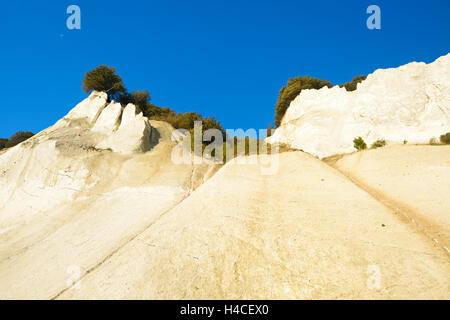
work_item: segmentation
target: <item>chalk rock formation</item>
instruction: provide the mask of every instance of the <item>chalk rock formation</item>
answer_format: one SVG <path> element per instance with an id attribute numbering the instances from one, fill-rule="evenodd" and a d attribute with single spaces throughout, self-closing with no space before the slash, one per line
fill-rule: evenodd
<path id="1" fill-rule="evenodd" d="M 120 118 L 123 109 L 120 104 L 113 102 L 107 105 L 106 94 L 99 92 L 93 92 L 90 96 L 81 102 L 64 117 L 55 124 L 26 141 L 2 154 L 0 161 L 0 209 L 2 213 L 0 217 L 0 222 L 10 214 L 15 218 L 51 208 L 58 203 L 69 200 L 81 190 L 95 185 L 101 177 L 94 178 L 96 170 L 92 167 L 92 152 L 98 151 L 97 156 L 104 150 L 109 150 L 118 154 L 116 156 L 148 151 L 150 147 L 152 128 L 147 118 L 135 114 L 135 107 L 131 104 L 125 109 L 121 123 Z"/>
<path id="2" fill-rule="evenodd" d="M 375 161 L 382 169 L 390 166 L 391 153 L 371 160 L 371 156 L 396 148 L 402 148 L 394 167 L 381 173 L 388 176 L 393 171 L 401 173 L 400 185 L 382 184 L 379 191 L 405 189 L 400 193 L 393 193 L 402 203 L 423 190 L 414 209 L 425 212 L 427 225 L 423 232 L 420 213 L 411 221 L 400 218 L 402 206 L 391 209 L 384 201 L 369 194 L 336 170 L 308 154 L 297 151 L 270 155 L 263 161 L 260 155 L 229 162 L 212 177 L 218 166 L 209 163 L 195 164 L 194 158 L 190 163 L 175 164 L 170 158 L 178 137 L 168 123 L 144 119 L 130 104 L 124 110 L 116 103 L 107 104 L 105 94 L 95 92 L 55 125 L 0 155 L 0 299 L 67 299 L 82 298 L 113 299 L 117 298 L 142 299 L 270 299 L 354 298 L 363 299 L 410 298 L 449 299 L 450 261 L 443 247 L 447 244 L 448 220 L 445 210 L 448 206 L 449 147 L 394 146 L 359 154 L 367 155 L 357 173 L 368 177 L 364 163 Z M 400 168 L 405 157 L 417 160 L 413 169 Z M 268 164 L 275 169 L 272 175 L 261 175 Z M 352 154 L 341 166 L 355 166 Z M 151 135 L 146 146 L 142 133 L 149 130 Z M 390 182 L 368 179 L 368 183 Z M 126 136 L 133 142 L 127 145 Z"/>
<path id="3" fill-rule="evenodd" d="M 113 102 L 104 108 L 92 129 L 94 131 L 102 132 L 106 132 L 110 133 L 116 129 L 119 123 L 120 118 L 122 111 L 122 107 L 120 103 Z"/>
<path id="4" fill-rule="evenodd" d="M 450 187 L 450 146 L 419 146 L 390 146 L 347 155 L 338 160 L 334 166 L 366 189 L 372 189 L 374 195 L 388 199 L 404 212 L 424 229 L 428 235 L 450 255 L 450 199 L 449 195 Z"/>
<path id="5" fill-rule="evenodd" d="M 359 84 L 356 91 L 350 92 L 337 86 L 330 88 L 325 87 L 319 90 L 303 90 L 291 104 L 283 118 L 281 124 L 269 141 L 286 143 L 292 147 L 303 150 L 321 158 L 336 154 L 354 152 L 353 138 L 361 136 L 368 145 L 379 139 L 394 143 L 402 143 L 406 140 L 410 143 L 428 143 L 431 138 L 438 138 L 442 134 L 450 131 L 450 53 L 429 64 L 413 62 L 395 69 L 380 69 L 369 75 L 366 80 Z"/>
<path id="6" fill-rule="evenodd" d="M 117 103 L 107 104 L 106 94 L 94 92 L 54 125 L 14 147 L 0 153 L 0 298 L 52 298 L 65 289 L 72 272 L 84 272 L 96 266 L 115 250 L 123 245 L 187 196 L 211 174 L 216 166 L 205 163 L 196 166 L 194 162 L 176 165 L 171 160 L 171 154 L 176 142 L 172 141 L 173 129 L 168 123 L 148 120 L 140 114 L 136 116 L 134 106 L 130 105 L 124 109 Z"/>
<path id="7" fill-rule="evenodd" d="M 126 153 L 141 152 L 146 152 L 149 148 L 149 138 L 151 134 L 151 127 L 146 119 L 142 114 L 136 115 L 136 107 L 132 104 L 128 104 L 122 114 L 122 120 L 117 130 L 113 131 L 111 135 L 106 139 L 97 144 L 97 147 L 104 149 L 105 148 L 110 148 L 114 151 Z M 116 113 L 112 113 L 109 121 L 105 121 L 105 123 L 112 122 L 113 119 L 116 119 L 116 124 L 118 119 L 115 118 Z"/>
<path id="8" fill-rule="evenodd" d="M 152 130 L 147 118 L 143 117 L 142 113 L 136 115 L 136 107 L 132 104 L 128 104 L 125 110 L 119 103 L 113 102 L 106 104 L 107 93 L 94 91 L 91 95 L 76 106 L 66 117 L 61 120 L 62 124 L 58 122 L 58 127 L 65 126 L 72 126 L 77 123 L 80 127 L 91 129 L 88 133 L 96 133 L 93 142 L 93 146 L 100 149 L 110 149 L 113 151 L 126 154 L 138 152 L 144 152 L 149 150 Z"/>
<path id="9" fill-rule="evenodd" d="M 64 119 L 67 120 L 71 120 L 75 119 L 86 118 L 89 124 L 91 124 L 97 119 L 100 114 L 106 103 L 107 98 L 107 94 L 103 92 L 99 92 L 93 91 L 90 96 L 81 102 L 73 109 L 69 113 Z"/>
<path id="10" fill-rule="evenodd" d="M 298 151 L 279 154 L 279 169 L 274 175 L 261 175 L 262 162 L 250 157 L 247 164 L 228 163 L 182 202 L 168 212 L 94 270 L 84 276 L 79 288 L 72 287 L 59 295 L 61 299 L 325 299 L 445 299 L 449 297 L 450 276 L 450 261 L 445 252 L 432 240 L 424 236 L 414 224 L 399 219 L 398 214 L 358 187 L 337 171 L 311 156 Z M 441 193 L 439 199 L 445 201 L 445 194 Z"/>

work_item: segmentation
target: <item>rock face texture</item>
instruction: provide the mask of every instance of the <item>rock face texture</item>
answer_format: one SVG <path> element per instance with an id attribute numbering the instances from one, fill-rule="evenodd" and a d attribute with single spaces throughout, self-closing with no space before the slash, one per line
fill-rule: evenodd
<path id="1" fill-rule="evenodd" d="M 102 177 L 95 175 L 95 165 L 92 161 L 100 155 L 115 157 L 124 157 L 150 150 L 152 135 L 152 128 L 148 120 L 140 114 L 136 115 L 134 106 L 130 105 L 126 107 L 121 120 L 122 110 L 121 105 L 113 102 L 107 105 L 105 93 L 94 92 L 84 100 L 53 126 L 43 131 L 21 144 L 4 153 L 0 159 L 0 208 L 2 212 L 0 216 L 0 222 L 11 214 L 13 218 L 30 215 L 34 212 L 47 209 L 63 201 L 68 201 L 81 190 L 86 191 L 101 182 Z M 113 163 L 109 170 L 115 171 Z"/>
<path id="2" fill-rule="evenodd" d="M 423 230 L 450 254 L 450 146 L 390 146 L 386 147 L 348 155 L 337 161 L 335 167 L 357 182 L 362 188 L 366 189 L 377 197 L 381 197 L 392 204 L 395 208 L 399 208 L 404 211 L 406 216 L 420 224 Z"/>
<path id="3" fill-rule="evenodd" d="M 450 131 L 450 53 L 429 64 L 413 62 L 395 69 L 377 70 L 358 86 L 356 91 L 349 92 L 337 86 L 330 88 L 325 87 L 319 90 L 303 90 L 288 108 L 280 126 L 269 140 L 273 142 L 282 142 L 322 158 L 336 154 L 355 152 L 352 139 L 361 136 L 369 146 L 377 140 L 382 139 L 394 143 L 402 143 L 406 140 L 410 143 L 429 143 L 431 138 L 439 139 L 440 135 Z"/>
<path id="4" fill-rule="evenodd" d="M 228 163 L 187 198 L 160 218 L 106 261 L 84 276 L 78 288 L 70 288 L 57 297 L 63 299 L 89 299 L 93 298 L 126 299 L 323 299 L 448 298 L 450 285 L 450 260 L 443 249 L 426 236 L 413 223 L 402 221 L 401 217 L 352 183 L 342 174 L 311 156 L 301 152 L 287 152 L 279 155 L 279 169 L 275 175 L 262 175 L 259 161 L 249 164 Z"/>
<path id="5" fill-rule="evenodd" d="M 141 115 L 136 115 L 132 105 L 127 106 L 123 112 L 119 104 L 113 103 L 107 105 L 105 93 L 94 93 L 53 126 L 11 149 L 5 150 L 0 156 L 0 299 L 13 298 L 50 299 L 66 289 L 70 281 L 95 266 L 155 221 L 161 215 L 185 198 L 215 170 L 216 165 L 191 163 L 176 165 L 171 161 L 172 149 L 176 143 L 172 141 L 173 128 L 165 122 L 149 121 Z"/>
<path id="6" fill-rule="evenodd" d="M 144 152 L 150 149 L 150 140 L 148 139 L 151 135 L 152 129 L 148 121 L 146 121 L 142 114 L 136 115 L 136 107 L 129 103 L 123 111 L 121 122 L 116 131 L 113 131 L 111 135 L 106 139 L 97 144 L 97 147 L 104 149 L 111 148 L 113 151 L 125 153 Z M 112 118 L 108 119 L 111 123 L 114 118 L 114 114 L 111 114 Z"/>
<path id="7" fill-rule="evenodd" d="M 111 149 L 112 151 L 125 154 L 148 151 L 150 147 L 151 127 L 147 118 L 143 117 L 142 113 L 136 115 L 136 107 L 132 104 L 128 104 L 124 109 L 119 103 L 113 102 L 106 104 L 107 93 L 94 91 L 91 95 L 80 103 L 65 117 L 61 121 L 56 124 L 57 128 L 68 126 L 76 126 L 80 128 L 89 129 L 89 133 L 96 133 L 97 135 L 92 143 L 94 147 L 101 149 Z"/>
<path id="8" fill-rule="evenodd" d="M 242 157 L 221 167 L 206 160 L 198 164 L 192 155 L 187 163 L 176 164 L 172 158 L 174 148 L 183 137 L 166 122 L 146 120 L 131 104 L 124 108 L 115 102 L 107 103 L 106 94 L 94 92 L 54 125 L 15 147 L 0 152 L 0 299 L 349 299 L 450 299 L 450 224 L 449 215 L 450 147 L 395 145 L 322 161 L 306 153 L 297 151 L 278 154 Z M 421 125 L 442 121 L 433 115 L 448 90 L 440 84 L 418 117 L 429 117 Z M 437 74 L 447 57 L 429 66 L 412 64 L 441 79 L 446 76 Z M 308 91 L 304 95 L 326 95 L 336 91 L 344 97 L 359 97 L 361 93 L 344 93 L 335 88 L 330 90 Z M 328 114 L 320 113 L 303 117 L 317 124 Z M 268 165 L 272 174 L 261 174 Z M 348 119 L 359 119 L 352 111 Z"/>

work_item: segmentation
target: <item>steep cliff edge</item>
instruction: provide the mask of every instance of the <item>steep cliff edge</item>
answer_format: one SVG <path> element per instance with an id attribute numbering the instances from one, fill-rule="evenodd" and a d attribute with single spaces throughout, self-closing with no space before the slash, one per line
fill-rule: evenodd
<path id="1" fill-rule="evenodd" d="M 330 88 L 325 87 L 319 90 L 303 90 L 291 104 L 283 118 L 281 125 L 269 139 L 272 142 L 282 142 L 322 158 L 336 154 L 354 152 L 353 139 L 360 136 L 370 145 L 378 139 L 383 139 L 393 143 L 402 143 L 406 140 L 410 143 L 428 143 L 431 138 L 437 138 L 442 134 L 450 131 L 450 53 L 429 64 L 413 62 L 395 69 L 380 69 L 369 75 L 366 80 L 359 84 L 356 91 L 349 92 L 337 86 Z"/>
<path id="2" fill-rule="evenodd" d="M 247 164 L 229 163 L 178 205 L 167 213 L 108 259 L 81 279 L 79 287 L 66 290 L 57 298 L 66 299 L 90 299 L 94 298 L 123 299 L 391 299 L 449 298 L 450 260 L 443 250 L 413 224 L 391 210 L 349 181 L 343 175 L 311 156 L 301 152 L 287 152 L 279 155 L 279 169 L 274 175 L 261 175 L 261 163 Z"/>
<path id="3" fill-rule="evenodd" d="M 176 142 L 172 140 L 173 129 L 168 123 L 148 120 L 135 112 L 132 104 L 123 109 L 116 103 L 106 104 L 106 94 L 94 92 L 57 123 L 16 147 L 9 149 L 0 156 L 0 298 L 52 298 L 67 287 L 67 281 L 79 271 L 81 275 L 94 267 L 145 229 L 188 195 L 207 178 L 216 165 L 205 162 L 199 165 L 192 163 L 176 165 L 171 161 L 171 151 Z"/>
<path id="4" fill-rule="evenodd" d="M 209 179 L 220 166 L 210 162 L 175 164 L 172 160 L 172 150 L 180 137 L 168 123 L 149 120 L 136 112 L 134 106 L 106 102 L 106 94 L 94 92 L 54 125 L 15 147 L 0 153 L 0 299 L 113 299 L 117 298 L 188 299 L 381 299 L 404 298 L 448 299 L 450 284 L 448 197 L 450 170 L 450 146 L 391 146 L 345 156 L 333 163 L 342 173 L 310 155 L 299 151 L 247 157 L 228 163 Z M 448 84 L 439 81 L 447 76 L 440 74 L 448 56 L 431 65 L 411 64 L 423 72 L 411 81 L 415 84 L 426 73 L 436 76 L 437 90 L 429 100 L 420 100 L 422 89 L 409 91 L 400 101 L 426 101 L 404 110 L 417 110 L 404 119 L 402 107 L 394 108 L 395 97 L 380 110 L 367 108 L 375 101 L 385 102 L 386 97 L 375 96 L 371 91 L 377 85 L 385 90 L 398 79 L 411 77 L 411 66 L 385 71 L 393 77 L 372 75 L 355 93 L 341 92 L 339 88 L 303 92 L 297 100 L 305 115 L 295 119 L 295 102 L 285 119 L 293 118 L 278 129 L 275 138 L 287 134 L 286 139 L 295 143 L 302 142 L 302 133 L 309 133 L 308 144 L 300 143 L 297 147 L 326 154 L 346 150 L 347 136 L 351 137 L 367 124 L 378 130 L 404 126 L 398 131 L 392 131 L 392 137 L 408 133 L 426 136 L 442 131 L 448 123 Z M 326 139 L 333 136 L 325 125 L 333 123 L 336 113 L 326 113 L 326 105 L 319 109 L 323 101 L 344 115 L 337 120 L 344 128 L 336 127 L 343 149 L 333 149 Z M 366 97 L 370 103 L 356 106 L 346 116 L 344 105 L 333 104 L 335 92 L 346 103 Z M 303 97 L 328 96 L 312 109 L 303 109 Z M 269 162 L 274 169 L 269 175 L 261 174 Z M 365 110 L 370 113 L 369 121 L 359 113 Z M 427 119 L 415 125 L 407 119 Z M 425 93 L 434 90 L 424 81 Z M 371 135 L 360 134 L 371 143 Z M 408 100 L 414 92 L 419 93 L 415 99 Z"/>

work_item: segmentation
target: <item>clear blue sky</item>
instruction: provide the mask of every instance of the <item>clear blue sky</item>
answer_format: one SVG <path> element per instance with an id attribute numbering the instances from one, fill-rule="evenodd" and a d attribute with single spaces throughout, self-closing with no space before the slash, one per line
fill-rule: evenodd
<path id="1" fill-rule="evenodd" d="M 274 107 L 279 90 L 290 77 L 305 75 L 326 79 L 335 84 L 349 81 L 356 75 L 372 73 L 377 68 L 395 67 L 413 61 L 431 62 L 450 51 L 450 0 L 411 1 L 399 0 L 294 1 L 272 0 L 142 1 L 83 1 L 9 1 L 0 4 L 1 64 L 0 82 L 2 115 L 0 137 L 7 137 L 19 130 L 31 130 L 35 133 L 51 125 L 63 116 L 78 102 L 87 96 L 80 87 L 85 72 L 101 64 L 114 65 L 129 89 L 149 89 L 154 104 L 171 107 L 180 112 L 195 111 L 207 116 L 215 116 L 227 128 L 265 128 L 273 121 Z M 382 30 L 368 30 L 366 26 L 366 8 L 373 3 L 379 5 L 382 13 Z M 76 3 L 81 9 L 81 30 L 67 30 L 66 25 L 66 7 Z"/>

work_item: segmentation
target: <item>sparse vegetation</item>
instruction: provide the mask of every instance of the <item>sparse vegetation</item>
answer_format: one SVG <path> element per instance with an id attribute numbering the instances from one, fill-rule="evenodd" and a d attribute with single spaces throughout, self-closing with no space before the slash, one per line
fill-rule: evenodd
<path id="1" fill-rule="evenodd" d="M 346 87 L 344 88 L 348 91 L 355 91 L 357 88 L 357 84 L 365 80 L 366 80 L 367 76 L 365 75 L 362 75 L 354 77 L 352 81 L 344 84 L 339 86 L 342 87 Z"/>
<path id="2" fill-rule="evenodd" d="M 228 137 L 222 142 L 221 140 L 222 154 L 222 162 L 224 163 L 237 157 L 242 156 L 257 155 L 261 154 L 261 150 L 265 154 L 271 155 L 271 154 L 287 152 L 294 151 L 299 151 L 292 148 L 286 144 L 282 143 L 277 143 L 276 147 L 272 144 L 265 142 L 264 139 L 257 139 L 248 137 L 243 138 L 233 137 Z M 191 151 L 195 153 L 194 146 L 194 130 L 189 130 L 190 135 L 191 139 Z M 196 154 L 201 157 L 205 149 L 209 143 L 202 143 L 201 153 Z M 214 151 L 210 154 L 214 157 L 216 156 Z"/>
<path id="3" fill-rule="evenodd" d="M 374 142 L 371 147 L 373 149 L 386 146 L 386 141 L 384 140 L 378 140 Z"/>
<path id="4" fill-rule="evenodd" d="M 407 140 L 404 140 L 403 143 L 404 144 L 406 145 L 408 142 Z"/>
<path id="5" fill-rule="evenodd" d="M 359 138 L 355 138 L 353 141 L 355 149 L 359 150 L 357 151 L 363 150 L 367 148 L 367 146 L 363 139 L 361 138 L 363 137 L 357 137 Z"/>
<path id="6" fill-rule="evenodd" d="M 6 148 L 6 144 L 8 141 L 8 139 L 4 138 L 0 138 L 0 150 Z"/>
<path id="7" fill-rule="evenodd" d="M 279 93 L 277 101 L 275 107 L 275 125 L 276 127 L 280 126 L 283 117 L 291 102 L 299 95 L 302 90 L 307 89 L 320 89 L 326 86 L 329 88 L 334 87 L 332 83 L 326 80 L 319 79 L 307 76 L 294 78 L 290 78 L 285 86 L 282 87 Z M 343 87 L 348 91 L 353 91 L 357 89 L 357 84 L 365 80 L 368 76 L 362 75 L 353 78 L 351 82 L 346 83 L 338 86 Z"/>
<path id="8" fill-rule="evenodd" d="M 96 68 L 86 73 L 83 81 L 82 88 L 87 94 L 93 90 L 99 91 L 103 91 L 107 93 L 110 100 L 114 100 L 119 101 L 122 94 L 126 94 L 127 91 L 125 87 L 121 77 L 116 73 L 116 68 L 109 66 L 101 65 Z"/>
<path id="9" fill-rule="evenodd" d="M 440 141 L 444 144 L 450 144 L 450 132 L 447 133 L 440 136 Z"/>
<path id="10" fill-rule="evenodd" d="M 287 83 L 287 85 L 282 87 L 279 93 L 277 101 L 275 108 L 275 125 L 278 127 L 280 124 L 283 117 L 291 102 L 299 95 L 302 90 L 307 89 L 319 89 L 325 86 L 332 87 L 333 85 L 328 81 L 310 77 L 309 76 L 292 78 L 290 78 Z"/>
<path id="11" fill-rule="evenodd" d="M 31 137 L 35 134 L 29 131 L 25 132 L 24 131 L 20 131 L 15 133 L 8 139 L 2 138 L 0 140 L 0 149 L 9 148 L 13 147 L 22 142 L 25 141 Z"/>
<path id="12" fill-rule="evenodd" d="M 213 128 L 219 129 L 225 138 L 225 132 L 220 123 L 213 117 L 203 118 L 201 114 L 193 112 L 181 113 L 177 113 L 170 108 L 157 106 L 151 103 L 151 96 L 148 90 L 136 90 L 128 92 L 121 78 L 117 73 L 115 68 L 110 66 L 101 65 L 96 68 L 87 72 L 84 78 L 82 87 L 84 91 L 88 93 L 94 90 L 107 92 L 109 100 L 114 100 L 125 106 L 129 103 L 136 105 L 138 112 L 142 112 L 148 119 L 165 121 L 171 124 L 176 129 L 181 128 L 189 130 L 194 128 L 194 121 L 202 121 L 203 125 L 203 130 L 207 130 Z"/>
<path id="13" fill-rule="evenodd" d="M 258 155 L 261 154 L 260 146 L 264 151 L 265 147 L 267 151 L 264 154 L 272 155 L 271 154 L 287 152 L 296 150 L 289 147 L 289 146 L 283 143 L 278 144 L 276 148 L 271 144 L 267 142 L 265 146 L 261 145 L 265 143 L 263 139 L 250 139 L 248 136 L 244 139 L 240 139 L 233 137 L 234 142 L 232 143 L 229 140 L 223 143 L 223 163 L 227 163 L 227 154 L 232 153 L 232 155 L 229 160 L 239 156 Z M 239 140 L 244 141 L 245 145 L 244 146 L 244 153 L 238 153 L 238 146 Z M 256 144 L 256 150 L 250 148 L 251 143 Z M 231 145 L 233 144 L 233 150 L 231 150 Z"/>

